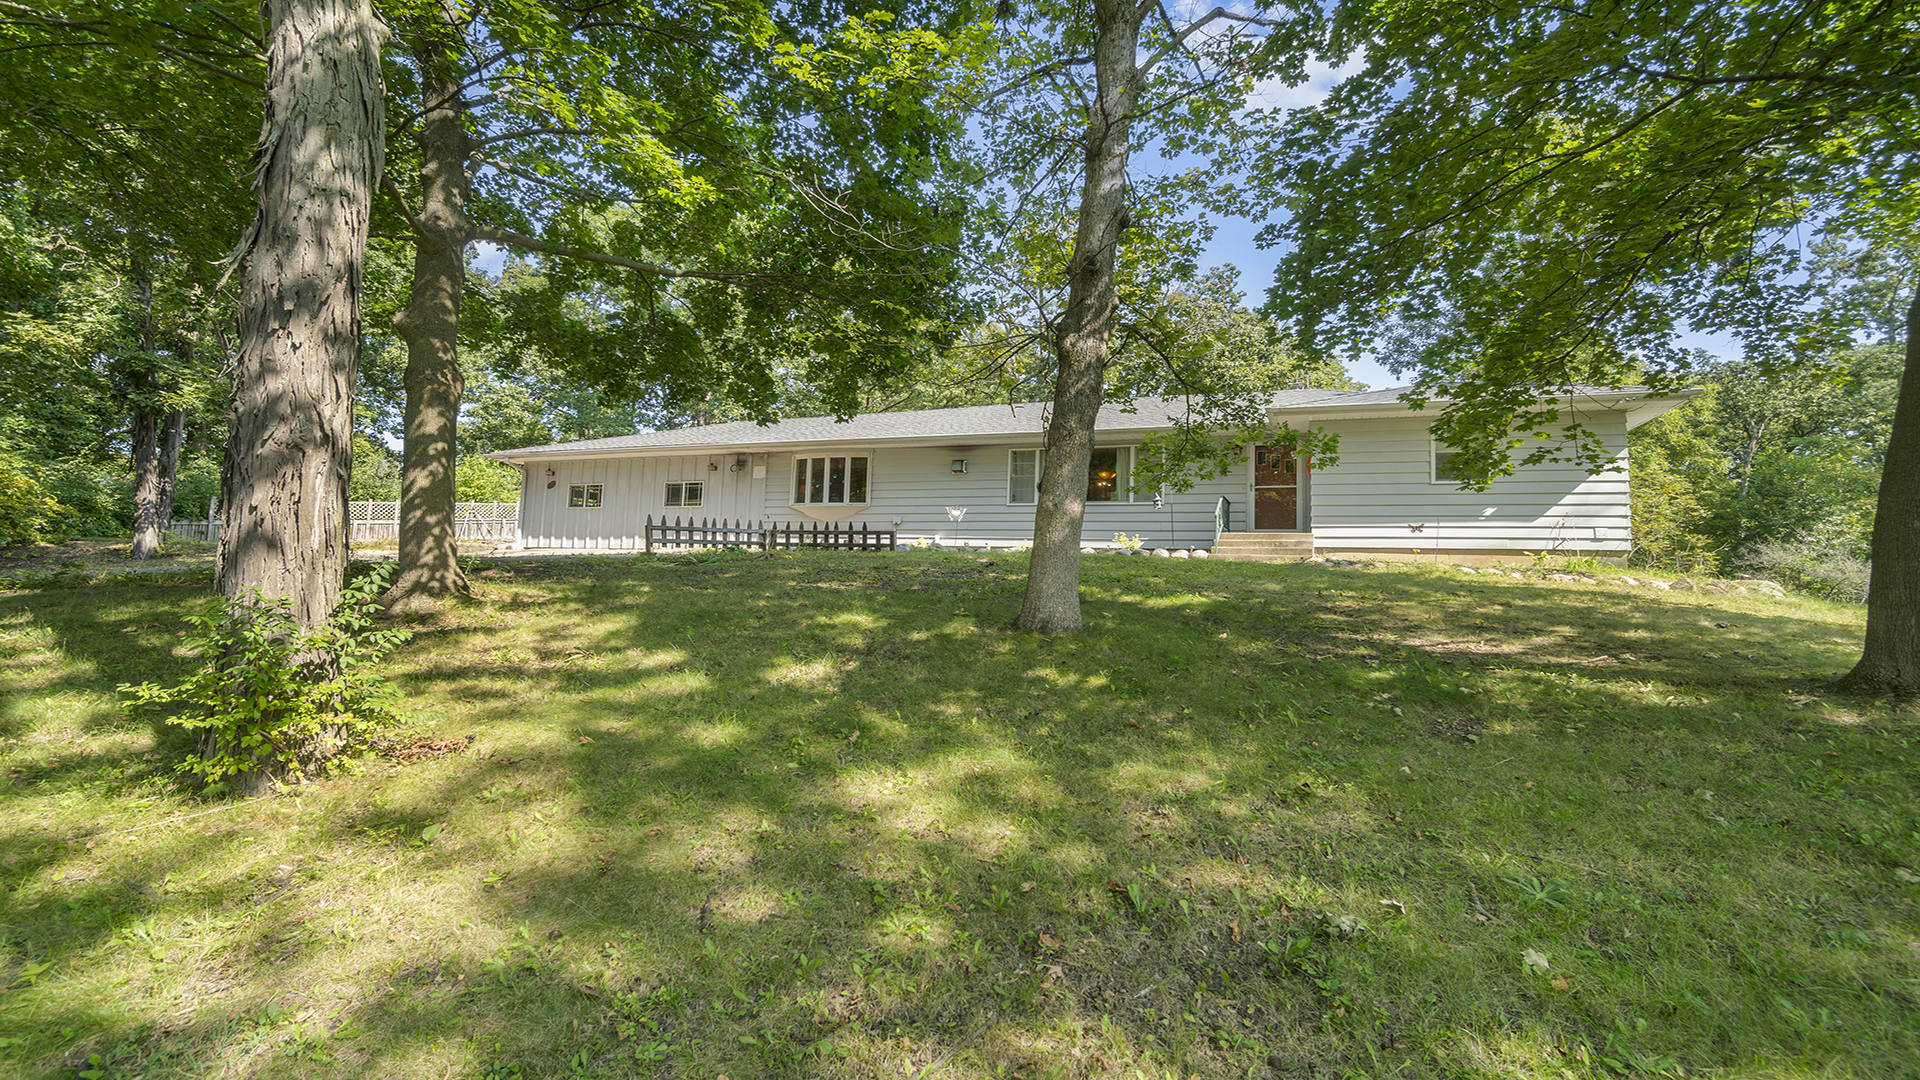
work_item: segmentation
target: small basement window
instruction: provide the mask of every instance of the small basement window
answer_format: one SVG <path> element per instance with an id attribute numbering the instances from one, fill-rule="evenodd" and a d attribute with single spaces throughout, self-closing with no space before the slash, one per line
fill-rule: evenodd
<path id="1" fill-rule="evenodd" d="M 665 506 L 670 507 L 699 507 L 703 505 L 704 482 L 674 482 L 665 484 Z"/>
<path id="2" fill-rule="evenodd" d="M 570 486 L 568 507 L 573 508 L 597 508 L 601 506 L 603 486 L 599 484 L 577 484 Z"/>

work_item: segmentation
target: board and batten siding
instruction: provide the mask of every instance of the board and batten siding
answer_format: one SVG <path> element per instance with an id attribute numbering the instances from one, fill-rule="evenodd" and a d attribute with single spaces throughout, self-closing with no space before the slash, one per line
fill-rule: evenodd
<path id="1" fill-rule="evenodd" d="M 565 459 L 530 463 L 524 467 L 521 507 L 522 546 L 532 548 L 630 550 L 643 548 L 645 520 L 649 515 L 657 522 L 663 517 L 757 519 L 764 501 L 767 478 L 755 479 L 753 464 L 766 465 L 768 455 L 697 454 Z M 703 482 L 702 506 L 671 508 L 664 504 L 667 483 Z M 585 484 L 602 485 L 601 507 L 568 507 L 570 487 Z M 746 461 L 738 471 L 730 469 L 742 456 Z"/>
<path id="2" fill-rule="evenodd" d="M 1512 475 L 1494 480 L 1486 492 L 1461 491 L 1454 483 L 1432 483 L 1432 442 L 1425 417 L 1331 420 L 1316 425 L 1341 436 L 1338 466 L 1312 470 L 1311 517 L 1316 548 L 1328 551 L 1559 551 L 1614 555 L 1627 553 L 1632 547 L 1625 415 L 1614 410 L 1580 414 L 1580 420 L 1602 437 L 1613 454 L 1614 468 L 1594 474 L 1571 464 L 1546 464 L 1521 468 Z"/>

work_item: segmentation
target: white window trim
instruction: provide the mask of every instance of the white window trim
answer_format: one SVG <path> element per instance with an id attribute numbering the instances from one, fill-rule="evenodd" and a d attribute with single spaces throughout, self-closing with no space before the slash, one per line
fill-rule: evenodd
<path id="1" fill-rule="evenodd" d="M 671 481 L 663 482 L 662 490 L 663 496 L 663 507 L 670 509 L 686 509 L 703 508 L 705 480 L 696 480 L 694 481 Z M 688 504 L 685 499 L 685 488 L 689 485 L 695 485 L 701 487 L 701 503 Z M 666 502 L 667 495 L 666 488 L 675 485 L 681 486 L 682 492 L 682 500 L 678 505 Z"/>
<path id="2" fill-rule="evenodd" d="M 1457 449 L 1447 446 L 1434 437 L 1430 435 L 1429 474 L 1429 484 L 1434 485 L 1443 485 L 1458 489 L 1461 482 L 1459 478 L 1444 478 L 1439 474 L 1441 454 L 1453 455 L 1461 452 Z"/>
<path id="3" fill-rule="evenodd" d="M 800 462 L 843 457 L 849 459 L 848 472 L 849 486 L 852 473 L 851 460 L 857 458 L 866 460 L 866 498 L 859 501 L 794 501 L 790 499 L 789 505 L 797 509 L 813 507 L 866 507 L 872 504 L 874 480 L 874 455 L 868 451 L 792 455 L 792 464 L 786 474 L 790 492 L 798 479 L 797 472 Z"/>
<path id="4" fill-rule="evenodd" d="M 1044 472 L 1045 447 L 1011 447 L 1008 451 L 1006 461 L 1005 505 L 1022 507 L 1037 506 L 1039 481 Z M 1034 502 L 1017 502 L 1012 499 L 1013 455 L 1022 452 L 1036 452 L 1035 497 Z M 1086 500 L 1087 507 L 1113 505 L 1129 506 L 1152 503 L 1157 492 L 1155 489 L 1141 489 L 1136 487 L 1125 492 L 1126 498 L 1111 500 Z M 1126 474 L 1130 482 L 1137 474 L 1139 450 L 1137 443 L 1119 446 L 1095 445 L 1094 450 L 1119 450 L 1128 455 Z"/>

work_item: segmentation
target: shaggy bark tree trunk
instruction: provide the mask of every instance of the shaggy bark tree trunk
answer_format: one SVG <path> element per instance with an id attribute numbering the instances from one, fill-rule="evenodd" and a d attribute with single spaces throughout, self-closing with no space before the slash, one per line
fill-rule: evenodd
<path id="1" fill-rule="evenodd" d="M 342 587 L 347 556 L 347 489 L 351 459 L 352 404 L 360 350 L 362 276 L 371 200 L 381 169 L 384 129 L 380 52 L 385 33 L 366 0 L 267 0 L 269 77 L 257 175 L 258 213 L 243 246 L 246 263 L 222 483 L 224 507 L 216 587 L 231 599 L 252 588 L 269 597 L 288 596 L 299 627 L 317 627 L 331 615 Z M 256 794 L 269 786 L 265 771 L 236 778 L 235 790 Z"/>
<path id="2" fill-rule="evenodd" d="M 169 413 L 160 433 L 156 504 L 156 516 L 162 531 L 170 524 L 177 492 L 178 465 L 184 439 L 185 410 L 175 410 Z"/>
<path id="3" fill-rule="evenodd" d="M 1136 66 L 1140 22 L 1148 8 L 1135 6 L 1130 0 L 1101 0 L 1095 5 L 1100 34 L 1094 51 L 1097 97 L 1085 133 L 1086 170 L 1074 247 L 1067 271 L 1070 298 L 1054 332 L 1059 373 L 1046 442 L 1047 452 L 1036 509 L 1035 532 L 1027 587 L 1015 628 L 1046 634 L 1074 632 L 1082 628 L 1079 594 L 1081 544 L 1089 466 L 1097 415 L 1104 398 L 1104 376 L 1117 300 L 1114 277 L 1118 243 L 1127 224 L 1126 184 L 1131 118 L 1144 79 Z"/>
<path id="4" fill-rule="evenodd" d="M 131 556 L 137 560 L 149 560 L 159 552 L 172 511 L 178 460 L 183 435 L 184 411 L 173 410 L 164 419 L 145 409 L 135 412 L 132 436 L 135 472 L 134 504 L 135 522 Z"/>
<path id="5" fill-rule="evenodd" d="M 144 561 L 153 558 L 160 549 L 160 522 L 158 516 L 159 490 L 159 419 L 144 407 L 134 413 L 130 438 L 134 470 L 134 527 L 130 554 L 133 559 Z"/>
<path id="6" fill-rule="evenodd" d="M 134 485 L 134 522 L 131 557 L 142 562 L 153 558 L 160 550 L 162 521 L 159 514 L 160 486 L 159 423 L 150 402 L 142 402 L 134 413 L 131 437 L 135 478 Z M 157 343 L 153 315 L 153 285 L 151 273 L 144 259 L 135 257 L 130 271 L 138 283 L 141 307 L 141 320 L 137 338 L 139 350 L 150 360 Z M 154 389 L 154 375 L 147 369 L 137 382 L 150 394 Z"/>
<path id="7" fill-rule="evenodd" d="M 1881 478 L 1873 532 L 1867 621 L 1862 658 L 1838 684 L 1845 690 L 1871 694 L 1920 692 L 1920 288 L 1916 288 L 1907 316 L 1904 370 Z"/>
<path id="8" fill-rule="evenodd" d="M 383 601 L 392 610 L 432 608 L 441 598 L 471 591 L 457 562 L 455 527 L 455 474 L 457 421 L 465 383 L 457 355 L 458 320 L 464 292 L 465 249 L 473 234 L 466 208 L 468 142 L 457 53 L 435 39 L 417 51 L 426 108 L 420 135 L 422 204 L 416 222 L 414 278 L 409 306 L 394 321 L 408 348 L 402 482 L 396 579 Z"/>

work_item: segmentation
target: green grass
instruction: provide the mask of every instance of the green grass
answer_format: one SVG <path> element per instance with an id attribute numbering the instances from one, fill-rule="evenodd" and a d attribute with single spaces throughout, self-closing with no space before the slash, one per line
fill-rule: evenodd
<path id="1" fill-rule="evenodd" d="M 1920 777 L 1913 710 L 1824 697 L 1819 680 L 1855 658 L 1861 611 L 1806 601 L 1652 591 L 1619 583 L 1499 578 L 1428 567 L 1324 568 L 1101 557 L 1085 560 L 1087 633 L 1051 641 L 1012 632 L 1025 558 L 903 554 L 503 563 L 474 571 L 484 598 L 424 622 L 392 666 L 421 738 L 478 737 L 467 753 L 400 766 L 368 757 L 357 772 L 252 803 L 199 802 L 171 779 L 184 744 L 123 712 L 114 685 L 178 674 L 178 616 L 205 586 L 125 581 L 0 595 L 0 1073 L 84 1077 L 1222 1077 L 1911 1076 L 1920 1057 Z"/>

